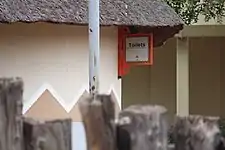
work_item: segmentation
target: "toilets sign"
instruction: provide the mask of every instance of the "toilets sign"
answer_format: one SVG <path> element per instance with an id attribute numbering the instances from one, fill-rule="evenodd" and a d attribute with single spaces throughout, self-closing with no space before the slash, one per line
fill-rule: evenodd
<path id="1" fill-rule="evenodd" d="M 148 62 L 149 60 L 150 51 L 149 48 L 150 48 L 149 37 L 145 36 L 141 37 L 126 37 L 126 62 Z"/>
<path id="2" fill-rule="evenodd" d="M 128 73 L 129 71 L 132 66 L 136 66 L 153 65 L 153 45 L 154 47 L 153 38 L 153 33 L 137 33 L 133 34 L 128 32 L 130 31 L 126 29 L 128 28 L 117 28 L 119 29 L 118 36 L 118 76 L 121 77 Z"/>

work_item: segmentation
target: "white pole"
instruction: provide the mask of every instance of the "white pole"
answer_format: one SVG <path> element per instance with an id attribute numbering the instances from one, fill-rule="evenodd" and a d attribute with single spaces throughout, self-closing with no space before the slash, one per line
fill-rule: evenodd
<path id="1" fill-rule="evenodd" d="M 99 31 L 99 0 L 89 0 L 89 90 L 90 94 L 94 95 L 98 93 L 99 89 L 99 74 L 100 50 Z"/>

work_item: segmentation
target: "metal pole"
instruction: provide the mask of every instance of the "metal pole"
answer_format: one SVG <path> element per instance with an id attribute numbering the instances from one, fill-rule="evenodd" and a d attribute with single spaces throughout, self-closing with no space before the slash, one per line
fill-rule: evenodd
<path id="1" fill-rule="evenodd" d="M 89 90 L 90 94 L 94 95 L 98 93 L 99 87 L 99 74 L 100 50 L 99 31 L 99 0 L 89 0 Z"/>

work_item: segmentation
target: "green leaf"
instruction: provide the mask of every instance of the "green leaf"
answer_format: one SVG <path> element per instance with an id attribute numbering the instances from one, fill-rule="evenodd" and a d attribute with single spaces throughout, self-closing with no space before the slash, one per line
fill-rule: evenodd
<path id="1" fill-rule="evenodd" d="M 205 19 L 206 23 L 207 22 L 211 19 L 216 19 L 220 24 L 222 21 L 222 17 L 224 17 L 225 15 L 225 0 L 166 0 L 167 4 L 173 8 L 178 15 L 180 15 L 180 16 L 187 25 L 189 25 L 197 22 L 198 20 L 199 15 L 203 15 Z"/>

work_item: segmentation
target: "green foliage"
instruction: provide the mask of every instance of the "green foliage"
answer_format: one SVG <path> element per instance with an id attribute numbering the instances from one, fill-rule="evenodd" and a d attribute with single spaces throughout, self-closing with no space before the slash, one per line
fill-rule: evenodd
<path id="1" fill-rule="evenodd" d="M 211 19 L 216 19 L 218 23 L 222 22 L 222 17 L 224 17 L 225 15 L 225 0 L 166 0 L 167 4 L 171 6 L 180 16 L 187 25 L 189 25 L 198 21 L 198 17 L 199 15 L 203 15 L 205 18 L 205 20 L 206 22 L 210 20 Z"/>

